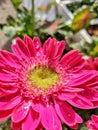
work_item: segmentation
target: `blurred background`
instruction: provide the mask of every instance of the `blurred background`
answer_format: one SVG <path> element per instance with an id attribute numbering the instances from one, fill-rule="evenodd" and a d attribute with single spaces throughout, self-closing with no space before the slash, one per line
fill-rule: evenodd
<path id="1" fill-rule="evenodd" d="M 28 35 L 33 38 L 35 36 L 41 37 L 40 38 L 43 43 L 48 37 L 54 37 L 58 40 L 60 40 L 65 39 L 67 43 L 67 47 L 65 49 L 65 53 L 70 50 L 75 49 L 79 49 L 82 54 L 83 54 L 84 58 L 88 58 L 89 56 L 94 57 L 92 58 L 98 57 L 98 0 L 0 0 L 0 49 L 5 49 L 11 51 L 10 45 L 14 42 L 16 37 L 20 37 L 23 39 L 24 35 Z M 10 130 L 10 119 L 8 120 L 0 123 L 0 130 Z M 87 129 L 84 125 L 84 124 L 79 127 L 79 130 L 87 130 Z M 90 113 L 89 111 L 85 118 L 85 113 L 84 116 L 84 120 L 85 120 L 89 117 Z M 64 127 L 64 130 L 68 129 Z"/>

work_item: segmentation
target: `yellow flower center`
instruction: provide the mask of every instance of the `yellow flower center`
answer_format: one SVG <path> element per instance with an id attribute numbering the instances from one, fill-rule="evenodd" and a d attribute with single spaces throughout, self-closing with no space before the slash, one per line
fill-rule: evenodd
<path id="1" fill-rule="evenodd" d="M 59 77 L 57 73 L 51 69 L 50 68 L 42 67 L 38 67 L 34 69 L 30 74 L 30 80 L 33 86 L 39 87 L 43 89 L 45 89 L 51 86 L 56 84 L 59 79 Z"/>

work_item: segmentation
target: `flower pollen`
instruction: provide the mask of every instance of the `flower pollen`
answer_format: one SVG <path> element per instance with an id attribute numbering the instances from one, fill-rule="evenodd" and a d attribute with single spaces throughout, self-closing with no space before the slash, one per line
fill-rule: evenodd
<path id="1" fill-rule="evenodd" d="M 53 70 L 47 67 L 44 67 L 40 66 L 36 68 L 30 73 L 30 82 L 31 82 L 33 86 L 38 87 L 39 87 L 43 90 L 44 90 L 54 85 L 59 81 L 59 77 L 57 73 Z"/>

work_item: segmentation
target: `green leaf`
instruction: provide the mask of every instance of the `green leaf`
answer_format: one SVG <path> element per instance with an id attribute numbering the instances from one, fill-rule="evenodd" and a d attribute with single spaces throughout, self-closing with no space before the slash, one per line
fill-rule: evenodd
<path id="1" fill-rule="evenodd" d="M 9 25 L 14 26 L 15 24 L 15 20 L 12 16 L 8 16 L 7 21 Z"/>
<path id="2" fill-rule="evenodd" d="M 11 38 L 15 36 L 14 35 L 16 34 L 16 29 L 14 27 L 10 26 L 6 27 L 8 26 L 4 26 L 3 31 L 5 35 Z"/>
<path id="3" fill-rule="evenodd" d="M 23 0 L 11 0 L 13 4 L 15 7 L 16 8 L 18 8 L 20 4 L 22 1 Z"/>
<path id="4" fill-rule="evenodd" d="M 86 123 L 82 123 L 78 129 L 79 130 L 88 130 L 88 129 L 85 124 Z"/>
<path id="5" fill-rule="evenodd" d="M 79 129 L 80 130 L 87 130 L 89 129 L 85 126 L 84 126 Z"/>
<path id="6" fill-rule="evenodd" d="M 64 130 L 68 130 L 68 129 L 63 123 L 62 128 Z"/>
<path id="7" fill-rule="evenodd" d="M 18 27 L 8 26 L 4 26 L 3 29 L 4 34 L 9 37 L 12 38 L 16 35 L 17 32 L 22 30 L 22 27 Z"/>
<path id="8" fill-rule="evenodd" d="M 60 25 L 59 25 L 57 29 L 59 30 L 68 31 L 72 31 L 72 30 L 68 25 L 62 24 Z"/>

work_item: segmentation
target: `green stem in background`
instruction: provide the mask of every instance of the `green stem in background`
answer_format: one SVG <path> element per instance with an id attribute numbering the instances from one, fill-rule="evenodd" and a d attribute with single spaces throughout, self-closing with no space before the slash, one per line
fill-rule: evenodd
<path id="1" fill-rule="evenodd" d="M 32 6 L 31 13 L 31 17 L 32 29 L 32 37 L 34 37 L 35 27 L 35 17 L 34 4 L 34 0 L 32 0 Z"/>

